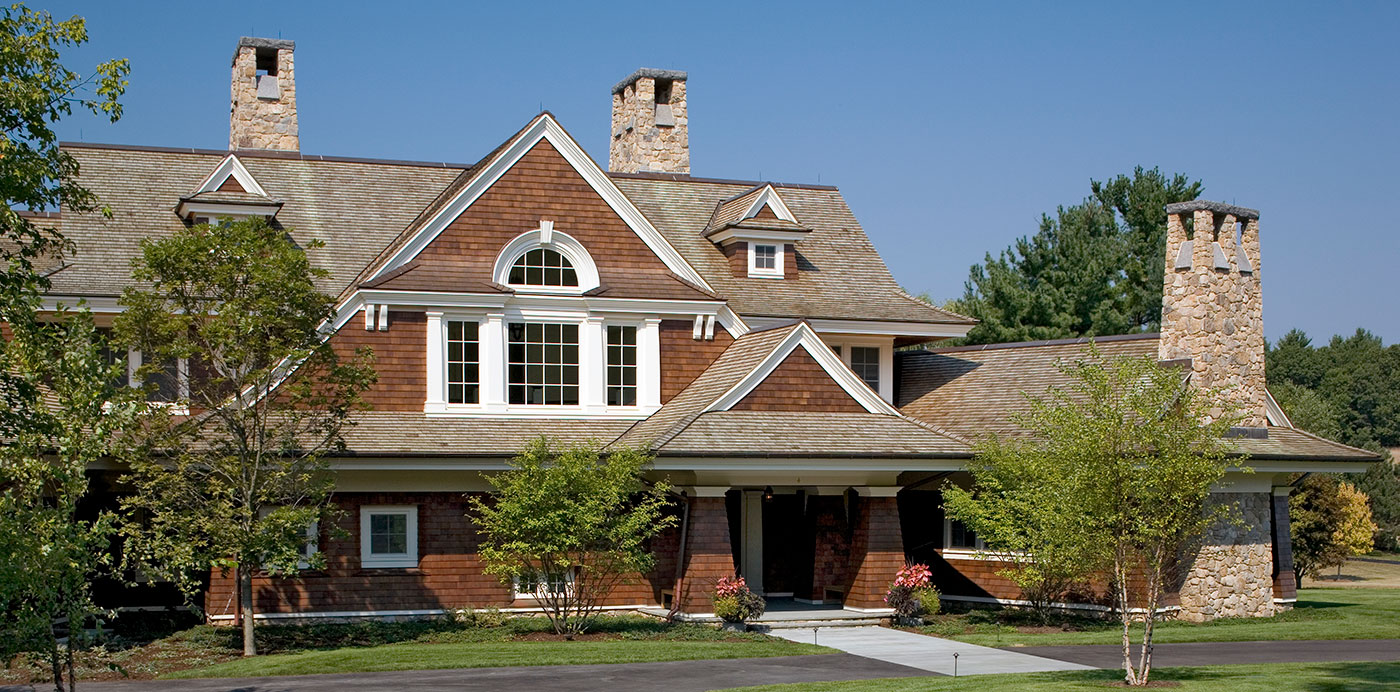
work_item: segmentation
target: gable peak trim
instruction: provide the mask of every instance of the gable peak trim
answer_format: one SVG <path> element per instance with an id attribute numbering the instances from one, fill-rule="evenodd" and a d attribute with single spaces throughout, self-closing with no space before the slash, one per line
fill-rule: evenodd
<path id="1" fill-rule="evenodd" d="M 779 219 L 794 223 L 798 223 L 797 219 L 771 184 L 765 184 L 746 209 L 740 219 L 747 219 L 755 217 L 767 205 Z"/>
<path id="2" fill-rule="evenodd" d="M 800 346 L 807 352 L 840 387 L 870 413 L 901 416 L 900 412 L 873 391 L 850 370 L 820 338 L 805 320 L 793 326 L 791 332 L 765 356 L 763 360 L 726 392 L 705 408 L 703 412 L 729 410 L 763 382 Z"/>
<path id="3" fill-rule="evenodd" d="M 200 184 L 191 195 L 216 191 L 229 177 L 233 177 L 246 193 L 266 197 L 270 197 L 267 193 L 246 168 L 235 154 L 229 153 L 220 163 Z"/>
<path id="4" fill-rule="evenodd" d="M 456 192 L 454 196 L 425 222 L 367 278 L 371 281 L 411 261 L 482 195 L 541 141 L 547 141 L 672 272 L 684 279 L 713 293 L 713 289 L 612 181 L 608 176 L 548 112 L 543 112 L 496 153 L 488 162 L 474 171 L 472 178 Z"/>

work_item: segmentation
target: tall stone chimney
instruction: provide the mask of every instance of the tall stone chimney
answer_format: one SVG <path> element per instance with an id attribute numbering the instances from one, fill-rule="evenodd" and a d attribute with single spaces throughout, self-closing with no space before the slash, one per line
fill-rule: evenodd
<path id="1" fill-rule="evenodd" d="M 1258 211 L 1211 201 L 1198 200 L 1167 205 L 1168 223 L 1162 321 L 1159 354 L 1161 360 L 1191 359 L 1192 382 L 1217 400 L 1236 407 L 1243 418 L 1237 425 L 1244 428 L 1266 429 L 1265 347 L 1262 320 Z M 1224 406 L 1211 410 L 1212 419 L 1222 416 Z"/>
<path id="2" fill-rule="evenodd" d="M 229 150 L 248 149 L 299 151 L 293 53 L 295 43 L 289 40 L 243 37 L 239 41 L 232 64 L 230 133 Z"/>
<path id="3" fill-rule="evenodd" d="M 612 137 L 610 151 L 609 170 L 616 172 L 656 172 L 690 174 L 686 96 L 686 72 L 680 71 L 641 68 L 617 83 L 612 90 Z"/>

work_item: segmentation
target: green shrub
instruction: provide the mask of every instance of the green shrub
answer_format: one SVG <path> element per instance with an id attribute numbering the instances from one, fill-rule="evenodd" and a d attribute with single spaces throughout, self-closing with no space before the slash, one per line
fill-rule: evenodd
<path id="1" fill-rule="evenodd" d="M 766 603 L 762 597 L 745 589 L 728 596 L 716 596 L 713 601 L 715 615 L 726 622 L 744 622 L 758 618 L 765 612 Z"/>
<path id="2" fill-rule="evenodd" d="M 740 622 L 744 620 L 738 596 L 727 596 L 714 598 L 714 612 L 717 617 L 726 622 Z"/>
<path id="3" fill-rule="evenodd" d="M 937 589 L 931 587 L 917 590 L 914 595 L 920 605 L 920 617 L 926 617 L 938 614 L 941 609 L 941 601 L 940 594 Z"/>

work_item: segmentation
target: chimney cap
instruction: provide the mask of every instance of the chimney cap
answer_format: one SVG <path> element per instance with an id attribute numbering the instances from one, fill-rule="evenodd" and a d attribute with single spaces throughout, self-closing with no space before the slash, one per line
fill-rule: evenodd
<path id="1" fill-rule="evenodd" d="M 684 71 L 653 68 L 640 68 L 613 86 L 612 93 L 617 94 L 641 78 L 668 79 L 678 81 L 683 81 L 687 79 L 687 73 Z"/>
<path id="2" fill-rule="evenodd" d="M 281 50 L 294 50 L 295 42 L 291 40 L 254 37 L 250 37 L 244 36 L 239 39 L 238 46 L 240 48 L 244 47 L 267 48 Z"/>
<path id="3" fill-rule="evenodd" d="M 1214 213 L 1232 215 L 1239 219 L 1247 219 L 1258 220 L 1260 215 L 1258 210 L 1226 204 L 1225 203 L 1199 199 L 1189 201 L 1169 204 L 1165 207 L 1167 214 L 1180 214 L 1194 212 L 1199 210 L 1210 211 Z"/>

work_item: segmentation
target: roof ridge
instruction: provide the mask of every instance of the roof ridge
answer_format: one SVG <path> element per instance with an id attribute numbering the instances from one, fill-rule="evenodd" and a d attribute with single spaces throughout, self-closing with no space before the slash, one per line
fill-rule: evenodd
<path id="1" fill-rule="evenodd" d="M 470 168 L 471 164 L 400 159 L 383 159 L 379 158 L 330 155 L 308 154 L 297 151 L 283 151 L 246 149 L 224 150 L 189 147 L 176 147 L 73 141 L 60 141 L 60 148 L 77 148 L 181 154 L 226 156 L 232 154 L 243 157 L 340 163 L 356 163 L 440 168 Z"/>
<path id="2" fill-rule="evenodd" d="M 1160 334 L 1156 332 L 1147 333 L 1082 337 L 1064 339 L 984 344 L 921 349 L 916 351 L 908 351 L 900 352 L 905 354 L 918 353 L 930 353 L 935 354 L 1025 348 L 1066 345 L 1087 344 L 1094 342 L 1115 342 L 1156 339 L 1160 338 Z"/>
<path id="3" fill-rule="evenodd" d="M 781 188 L 830 191 L 838 191 L 839 187 L 832 185 L 801 183 L 793 183 L 702 177 L 698 177 L 687 174 L 651 172 L 638 172 L 630 173 L 607 171 L 608 177 L 631 179 L 714 184 L 746 185 L 751 187 L 759 187 L 770 185 L 776 188 Z"/>

